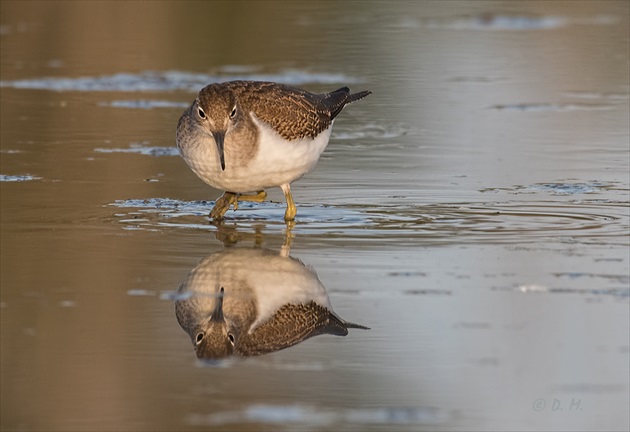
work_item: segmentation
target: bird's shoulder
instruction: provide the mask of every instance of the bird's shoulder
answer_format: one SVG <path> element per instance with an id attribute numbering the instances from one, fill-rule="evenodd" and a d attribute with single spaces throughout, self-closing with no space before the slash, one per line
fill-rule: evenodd
<path id="1" fill-rule="evenodd" d="M 344 105 L 348 92 L 342 91 L 320 94 L 313 93 L 294 87 L 282 84 L 267 82 L 235 81 L 230 84 L 230 88 L 244 107 L 254 113 L 257 118 L 268 125 L 286 139 L 292 140 L 306 138 L 314 138 L 330 127 L 335 113 Z"/>

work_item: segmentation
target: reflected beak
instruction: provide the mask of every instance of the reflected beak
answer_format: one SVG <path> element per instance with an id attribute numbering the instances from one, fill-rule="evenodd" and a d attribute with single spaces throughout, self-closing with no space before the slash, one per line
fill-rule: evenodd
<path id="1" fill-rule="evenodd" d="M 223 287 L 221 287 L 219 296 L 217 300 L 217 303 L 212 313 L 211 317 L 211 321 L 218 322 L 223 322 L 224 320 L 223 309 L 223 303 L 224 291 Z"/>
<path id="2" fill-rule="evenodd" d="M 213 136 L 215 140 L 217 147 L 220 159 L 220 162 L 222 170 L 225 171 L 224 145 L 225 132 L 213 132 Z"/>

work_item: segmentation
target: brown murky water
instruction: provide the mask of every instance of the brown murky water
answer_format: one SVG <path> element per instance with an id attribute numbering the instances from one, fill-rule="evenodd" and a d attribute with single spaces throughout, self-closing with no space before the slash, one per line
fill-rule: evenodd
<path id="1" fill-rule="evenodd" d="M 629 391 L 629 6 L 627 2 L 323 2 L 174 3 L 2 2 L 0 6 L 1 380 L 1 430 L 576 430 L 628 430 Z M 198 180 L 175 153 L 174 132 L 180 113 L 204 84 L 237 78 L 275 80 L 322 92 L 348 84 L 353 90 L 370 89 L 374 95 L 347 108 L 337 120 L 330 144 L 317 168 L 293 186 L 299 215 L 295 227 L 287 234 L 281 191 L 271 190 L 272 202 L 242 207 L 218 227 L 205 217 L 218 193 Z M 180 285 L 191 271 L 230 253 L 269 255 L 269 264 L 237 265 L 222 271 L 239 276 L 224 283 L 253 290 L 263 300 L 303 285 L 285 284 L 291 271 L 305 284 L 301 295 L 327 298 L 338 317 L 372 329 L 349 329 L 348 336 L 321 335 L 268 355 L 211 362 L 197 361 L 189 335 L 179 326 L 174 303 L 188 298 Z M 215 290 L 212 276 L 200 290 Z"/>

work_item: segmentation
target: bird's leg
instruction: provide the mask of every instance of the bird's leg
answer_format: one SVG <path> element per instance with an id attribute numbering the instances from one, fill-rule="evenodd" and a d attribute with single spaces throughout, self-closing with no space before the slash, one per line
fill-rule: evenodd
<path id="1" fill-rule="evenodd" d="M 224 215 L 232 204 L 233 204 L 236 210 L 238 195 L 235 193 L 225 191 L 221 197 L 217 199 L 213 208 L 210 213 L 210 218 L 217 220 L 222 219 Z"/>
<path id="2" fill-rule="evenodd" d="M 238 208 L 238 201 L 261 202 L 263 202 L 267 196 L 267 193 L 263 190 L 259 191 L 258 191 L 256 195 L 244 195 L 238 194 L 237 197 L 237 201 L 233 203 L 234 209 L 235 210 L 239 209 Z"/>
<path id="3" fill-rule="evenodd" d="M 210 216 L 212 219 L 221 220 L 232 204 L 234 210 L 238 210 L 238 201 L 262 202 L 267 198 L 267 194 L 263 189 L 255 195 L 242 195 L 235 193 L 226 191 L 221 197 L 217 199 L 215 205 L 211 211 Z"/>
<path id="4" fill-rule="evenodd" d="M 295 218 L 297 211 L 290 189 L 289 183 L 281 185 L 281 188 L 285 196 L 287 203 L 287 207 L 284 218 L 286 222 L 293 221 Z"/>
<path id="5" fill-rule="evenodd" d="M 286 226 L 285 237 L 284 242 L 281 248 L 280 255 L 282 257 L 290 257 L 290 249 L 292 244 L 293 236 L 291 231 L 295 224 L 295 221 L 287 221 Z"/>
<path id="6" fill-rule="evenodd" d="M 259 191 L 258 191 L 256 195 L 238 195 L 238 201 L 260 202 L 262 202 L 266 199 L 267 195 L 267 193 L 263 190 Z"/>

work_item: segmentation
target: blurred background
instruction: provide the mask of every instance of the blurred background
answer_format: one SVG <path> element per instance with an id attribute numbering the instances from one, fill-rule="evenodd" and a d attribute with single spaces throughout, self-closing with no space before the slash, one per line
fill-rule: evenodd
<path id="1" fill-rule="evenodd" d="M 629 92 L 630 4 L 625 1 L 215 2 L 1 1 L 0 10 L 0 429 L 8 430 L 628 430 L 629 376 Z M 220 192 L 199 181 L 177 154 L 174 131 L 179 117 L 204 85 L 234 79 L 271 80 L 323 93 L 344 86 L 374 94 L 346 108 L 335 123 L 331 141 L 317 168 L 292 186 L 299 218 L 291 231 L 285 225 L 282 191 L 270 190 L 270 202 L 241 207 L 220 226 L 209 223 L 206 213 Z M 196 360 L 189 337 L 178 325 L 173 305 L 178 285 L 200 260 L 229 248 L 262 248 L 277 252 L 291 244 L 290 255 L 317 273 L 337 314 L 372 330 L 352 330 L 346 338 L 324 335 L 270 355 L 210 364 Z"/>

